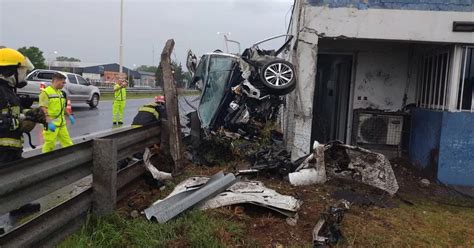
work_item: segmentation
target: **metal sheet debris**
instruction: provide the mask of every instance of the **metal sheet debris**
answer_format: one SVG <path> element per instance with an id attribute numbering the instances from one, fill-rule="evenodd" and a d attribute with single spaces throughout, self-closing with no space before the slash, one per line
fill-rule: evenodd
<path id="1" fill-rule="evenodd" d="M 148 220 L 155 219 L 160 223 L 164 223 L 190 208 L 194 206 L 200 202 L 213 197 L 234 184 L 237 180 L 234 175 L 230 173 L 224 176 L 223 172 L 219 172 L 212 177 L 199 187 L 195 186 L 194 190 L 190 190 L 178 193 L 175 188 L 175 194 L 171 194 L 165 199 L 157 201 L 144 211 Z"/>
<path id="2" fill-rule="evenodd" d="M 317 223 L 313 229 L 313 248 L 322 248 L 331 247 L 337 244 L 339 240 L 344 238 L 341 229 L 340 231 L 340 226 L 342 222 L 344 217 L 344 213 L 351 207 L 351 203 L 345 200 L 339 200 L 335 205 L 330 207 L 326 212 L 320 214 L 320 218 Z"/>
<path id="3" fill-rule="evenodd" d="M 248 203 L 270 209 L 289 217 L 295 217 L 296 214 L 302 203 L 303 202 L 291 196 L 282 195 L 271 189 L 265 187 L 263 183 L 256 181 L 238 181 L 214 197 L 208 199 L 197 204 L 195 207 L 202 210 L 216 208 L 238 204 Z M 211 182 L 217 180 L 223 177 L 223 173 L 219 173 L 210 178 L 206 177 L 192 177 L 178 184 L 170 194 L 165 199 L 158 201 L 144 211 L 149 220 L 161 209 L 171 208 L 178 203 Z M 157 206 L 160 202 L 162 206 Z"/>
<path id="4" fill-rule="evenodd" d="M 159 170 L 152 164 L 150 160 L 151 158 L 154 154 L 149 148 L 146 148 L 144 153 L 143 156 L 144 164 L 146 169 L 152 174 L 153 178 L 160 181 L 163 180 L 172 179 L 172 174 L 167 172 L 163 172 Z"/>
<path id="5" fill-rule="evenodd" d="M 279 194 L 274 190 L 265 187 L 263 183 L 258 181 L 239 181 L 215 197 L 210 199 L 198 205 L 200 209 L 209 209 L 238 204 L 247 203 L 267 208 L 278 212 L 289 217 L 294 217 L 303 202 L 291 196 Z"/>
<path id="6" fill-rule="evenodd" d="M 383 190 L 393 195 L 398 191 L 399 187 L 394 172 L 388 159 L 384 155 L 370 151 L 366 149 L 359 147 L 342 144 L 333 144 L 335 143 L 326 145 L 325 152 L 325 158 L 326 170 L 328 177 L 338 178 L 357 181 Z"/>

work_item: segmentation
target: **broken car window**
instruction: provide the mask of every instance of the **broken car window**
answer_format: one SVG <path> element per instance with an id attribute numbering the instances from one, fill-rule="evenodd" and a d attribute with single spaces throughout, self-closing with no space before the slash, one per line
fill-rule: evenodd
<path id="1" fill-rule="evenodd" d="M 212 119 L 219 107 L 222 99 L 225 93 L 226 85 L 228 81 L 234 59 L 230 57 L 213 55 L 210 58 L 208 70 L 208 74 L 207 81 L 204 86 L 201 102 L 199 109 L 199 115 L 201 119 L 202 127 L 207 127 L 211 123 Z"/>

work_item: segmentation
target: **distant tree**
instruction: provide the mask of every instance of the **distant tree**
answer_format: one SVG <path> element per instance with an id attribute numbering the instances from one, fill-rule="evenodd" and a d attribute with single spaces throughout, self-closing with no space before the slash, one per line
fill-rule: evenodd
<path id="1" fill-rule="evenodd" d="M 32 62 L 36 69 L 44 69 L 47 67 L 45 61 L 45 57 L 44 59 L 43 52 L 37 47 L 32 46 L 30 47 L 22 47 L 17 50 L 25 56 L 28 57 L 31 62 Z"/>
<path id="2" fill-rule="evenodd" d="M 60 57 L 56 57 L 56 61 L 62 61 L 77 62 L 81 62 L 81 60 L 73 57 L 59 56 Z"/>
<path id="3" fill-rule="evenodd" d="M 157 69 L 157 66 L 152 66 L 142 65 L 138 67 L 134 70 L 139 71 L 141 71 L 155 73 Z"/>
<path id="4" fill-rule="evenodd" d="M 186 86 L 186 82 L 188 82 L 191 80 L 191 76 L 189 72 L 184 72 L 181 63 L 178 64 L 176 61 L 172 61 L 171 64 L 172 69 L 175 80 L 178 88 L 183 88 Z M 161 66 L 159 66 L 156 71 L 155 73 L 156 81 L 156 86 L 159 87 L 163 87 L 164 83 L 163 82 Z"/>
<path id="5" fill-rule="evenodd" d="M 155 72 L 155 85 L 156 87 L 160 87 L 163 88 L 164 84 L 163 80 L 162 76 L 163 78 L 162 70 L 161 66 L 158 66 Z"/>
<path id="6" fill-rule="evenodd" d="M 134 86 L 134 80 L 133 76 L 130 76 L 129 79 L 128 83 L 128 87 L 133 88 Z"/>

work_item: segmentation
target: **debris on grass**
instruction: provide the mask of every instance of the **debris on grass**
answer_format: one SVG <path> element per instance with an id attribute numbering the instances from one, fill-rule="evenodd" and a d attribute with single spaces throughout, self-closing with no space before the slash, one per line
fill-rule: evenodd
<path id="1" fill-rule="evenodd" d="M 210 209 L 239 204 L 252 204 L 270 209 L 280 213 L 288 217 L 294 218 L 302 203 L 301 201 L 291 196 L 282 195 L 273 190 L 266 187 L 261 182 L 255 181 L 239 181 L 238 183 L 232 173 L 225 176 L 221 172 L 211 177 L 192 177 L 178 184 L 170 194 L 165 198 L 154 203 L 148 208 L 144 212 L 148 219 L 155 219 L 162 224 L 187 209 L 194 206 L 199 209 Z"/>
<path id="2" fill-rule="evenodd" d="M 144 211 L 146 216 L 149 220 L 154 219 L 160 223 L 164 223 L 197 204 L 206 199 L 208 199 L 218 194 L 226 189 L 236 182 L 235 176 L 231 173 L 225 175 L 221 171 L 210 178 L 203 184 L 196 186 L 189 190 L 181 192 L 176 192 L 168 197 L 155 203 Z"/>
<path id="3" fill-rule="evenodd" d="M 339 241 L 344 239 L 341 229 L 341 224 L 344 217 L 344 213 L 351 207 L 351 203 L 345 200 L 341 200 L 334 205 L 330 207 L 327 211 L 321 214 L 320 218 L 315 226 L 313 230 L 313 248 L 323 248 L 336 245 Z"/>

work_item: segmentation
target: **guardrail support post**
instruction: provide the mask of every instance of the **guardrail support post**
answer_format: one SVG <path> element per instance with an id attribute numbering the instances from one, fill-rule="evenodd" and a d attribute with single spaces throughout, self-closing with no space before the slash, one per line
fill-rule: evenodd
<path id="1" fill-rule="evenodd" d="M 93 213 L 98 216 L 107 214 L 113 211 L 115 207 L 117 196 L 117 142 L 113 139 L 98 139 L 93 141 L 93 181 L 92 185 L 93 191 L 92 202 L 93 200 Z"/>
<path id="2" fill-rule="evenodd" d="M 177 91 L 171 65 L 171 55 L 175 44 L 173 39 L 169 39 L 166 43 L 161 55 L 161 60 L 160 65 L 162 69 L 162 74 L 164 85 L 164 90 L 166 101 L 166 107 L 168 122 L 169 134 L 169 138 L 170 152 L 175 164 L 174 172 L 182 170 L 184 164 L 183 159 L 184 147 L 182 143 L 178 106 L 178 100 Z"/>

